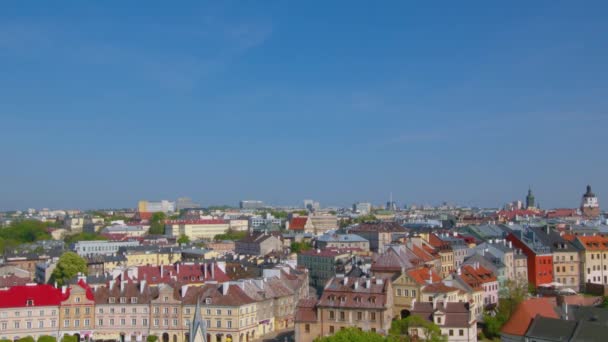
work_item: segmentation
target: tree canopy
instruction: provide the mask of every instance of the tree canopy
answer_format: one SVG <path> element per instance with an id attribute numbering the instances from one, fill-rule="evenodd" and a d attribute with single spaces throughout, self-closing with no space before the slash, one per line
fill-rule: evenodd
<path id="1" fill-rule="evenodd" d="M 409 335 L 409 329 L 413 327 L 421 328 L 422 334 L 418 336 L 419 341 L 436 342 L 443 342 L 447 341 L 446 336 L 442 335 L 439 326 L 417 315 L 412 315 L 404 319 L 393 321 L 389 333 L 395 340 L 402 340 L 402 336 Z"/>
<path id="2" fill-rule="evenodd" d="M 346 329 L 340 330 L 338 332 L 330 336 L 318 338 L 313 341 L 317 342 L 383 342 L 386 340 L 383 336 L 373 332 L 369 331 L 362 331 L 357 328 L 350 328 Z"/>
<path id="3" fill-rule="evenodd" d="M 27 336 L 22 338 L 21 338 L 16 341 L 18 342 L 35 342 L 35 339 L 31 336 Z"/>
<path id="4" fill-rule="evenodd" d="M 37 342 L 57 342 L 57 339 L 55 337 L 47 335 L 41 335 L 37 340 Z"/>
<path id="5" fill-rule="evenodd" d="M 186 244 L 190 242 L 190 238 L 186 235 L 182 235 L 177 239 L 177 243 L 182 244 Z"/>
<path id="6" fill-rule="evenodd" d="M 484 328 L 484 335 L 489 338 L 499 337 L 501 328 L 510 318 L 519 304 L 525 300 L 529 294 L 528 284 L 524 283 L 519 283 L 508 279 L 501 288 L 499 294 L 499 301 L 498 306 L 495 312 L 486 312 L 483 316 L 485 325 Z"/>
<path id="7" fill-rule="evenodd" d="M 83 241 L 102 240 L 106 240 L 108 239 L 104 236 L 99 234 L 93 233 L 82 232 L 77 234 L 73 235 L 66 236 L 64 240 L 67 244 L 75 243 L 79 241 Z"/>
<path id="8" fill-rule="evenodd" d="M 86 260 L 81 257 L 77 254 L 73 252 L 64 252 L 61 256 L 56 267 L 51 276 L 51 281 L 56 281 L 60 285 L 66 284 L 69 280 L 78 274 L 78 273 L 87 274 L 87 264 Z"/>
<path id="9" fill-rule="evenodd" d="M 78 342 L 76 336 L 66 334 L 62 337 L 61 342 Z"/>
<path id="10" fill-rule="evenodd" d="M 165 229 L 164 220 L 166 219 L 166 215 L 162 212 L 157 212 L 152 214 L 152 216 L 150 220 L 150 225 L 149 234 L 154 234 L 161 235 L 165 233 Z"/>
<path id="11" fill-rule="evenodd" d="M 3 252 L 6 247 L 16 246 L 23 243 L 29 243 L 41 240 L 48 240 L 52 238 L 48 230 L 49 224 L 47 223 L 35 220 L 21 220 L 11 223 L 8 227 L 0 229 L 0 252 Z"/>
<path id="12" fill-rule="evenodd" d="M 306 242 L 293 242 L 292 244 L 291 242 L 290 248 L 292 253 L 298 253 L 312 249 L 312 245 L 310 243 Z"/>
<path id="13" fill-rule="evenodd" d="M 229 229 L 223 234 L 219 234 L 214 237 L 214 240 L 220 241 L 223 240 L 234 240 L 232 241 L 240 240 L 246 237 L 248 232 L 244 231 L 235 231 L 231 229 Z"/>

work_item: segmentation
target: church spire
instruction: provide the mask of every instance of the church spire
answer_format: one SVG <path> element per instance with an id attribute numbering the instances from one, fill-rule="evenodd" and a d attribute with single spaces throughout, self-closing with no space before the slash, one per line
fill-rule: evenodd
<path id="1" fill-rule="evenodd" d="M 198 297 L 196 305 L 195 312 L 192 323 L 190 327 L 189 341 L 194 342 L 206 342 L 206 325 L 201 316 L 200 301 Z"/>

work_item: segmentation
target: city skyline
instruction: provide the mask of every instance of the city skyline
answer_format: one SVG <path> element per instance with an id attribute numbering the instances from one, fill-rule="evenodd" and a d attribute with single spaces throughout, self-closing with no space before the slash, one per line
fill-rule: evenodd
<path id="1" fill-rule="evenodd" d="M 603 207 L 608 188 L 605 174 L 608 164 L 600 155 L 608 146 L 602 137 L 608 120 L 606 91 L 608 47 L 603 43 L 608 27 L 604 17 L 608 4 L 598 1 L 575 3 L 548 1 L 496 4 L 479 1 L 463 6 L 454 2 L 440 5 L 395 3 L 372 7 L 357 2 L 244 4 L 184 2 L 179 7 L 172 4 L 77 3 L 61 7 L 50 4 L 5 3 L 0 14 L 0 63 L 2 69 L 0 118 L 3 165 L 0 169 L 0 211 L 32 207 L 73 208 L 133 207 L 139 199 L 173 199 L 186 195 L 203 204 L 237 204 L 240 199 L 254 198 L 273 204 L 295 204 L 308 197 L 324 204 L 347 206 L 356 201 L 387 202 L 390 191 L 399 203 L 437 204 L 443 202 L 494 208 L 524 197 L 530 184 L 543 208 L 578 207 L 586 185 L 591 184 Z"/>

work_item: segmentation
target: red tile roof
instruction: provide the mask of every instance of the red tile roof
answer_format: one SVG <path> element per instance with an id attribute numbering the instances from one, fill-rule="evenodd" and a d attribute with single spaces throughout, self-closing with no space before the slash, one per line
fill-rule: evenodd
<path id="1" fill-rule="evenodd" d="M 139 280 L 146 280 L 149 284 L 153 284 L 177 282 L 184 284 L 193 283 L 200 283 L 212 280 L 220 282 L 230 281 L 230 279 L 219 267 L 217 264 L 208 263 L 204 264 L 179 264 L 179 272 L 177 272 L 177 264 L 173 265 L 162 265 L 162 277 L 161 274 L 161 266 L 139 266 L 137 274 Z M 212 267 L 214 277 L 212 277 Z"/>
<path id="2" fill-rule="evenodd" d="M 87 283 L 83 280 L 79 280 L 76 286 L 78 286 L 84 289 L 85 290 L 87 299 L 92 300 L 94 300 L 94 295 L 92 290 Z M 67 291 L 63 296 L 62 300 L 67 300 L 70 294 L 72 287 L 68 288 L 67 287 Z"/>
<path id="3" fill-rule="evenodd" d="M 30 282 L 30 278 L 19 277 L 13 274 L 9 274 L 11 275 L 7 275 L 0 277 L 0 287 L 8 287 L 20 285 L 25 285 Z"/>
<path id="4" fill-rule="evenodd" d="M 531 298 L 521 303 L 517 308 L 510 318 L 501 329 L 501 333 L 518 336 L 524 336 L 534 318 L 537 315 L 550 318 L 559 318 L 555 311 L 553 302 L 547 298 Z"/>
<path id="5" fill-rule="evenodd" d="M 317 322 L 316 305 L 316 299 L 303 299 L 298 302 L 297 307 L 295 319 L 296 322 Z"/>
<path id="6" fill-rule="evenodd" d="M 304 230 L 306 224 L 308 220 L 308 217 L 304 216 L 302 217 L 294 217 L 290 220 L 289 227 L 290 230 Z"/>
<path id="7" fill-rule="evenodd" d="M 563 209 L 555 209 L 548 212 L 547 211 L 546 217 L 549 218 L 570 217 L 574 217 L 579 216 L 577 210 L 578 209 L 565 209 L 561 208 Z"/>
<path id="8" fill-rule="evenodd" d="M 484 268 L 483 266 L 479 266 L 476 268 L 470 265 L 464 265 L 461 269 L 462 273 L 460 277 L 471 287 L 475 289 L 480 288 L 482 284 L 490 282 L 494 282 L 498 280 L 497 279 L 493 272 L 488 269 Z"/>
<path id="9" fill-rule="evenodd" d="M 42 285 L 34 285 L 14 286 L 7 289 L 0 289 L 0 308 L 27 307 L 27 301 L 33 300 L 32 307 L 47 306 L 58 306 L 63 298 L 62 291 L 48 284 Z"/>

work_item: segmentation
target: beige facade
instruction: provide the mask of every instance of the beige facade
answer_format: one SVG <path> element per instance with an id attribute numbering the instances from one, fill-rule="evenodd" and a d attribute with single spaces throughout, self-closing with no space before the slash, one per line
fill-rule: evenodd
<path id="1" fill-rule="evenodd" d="M 577 251 L 560 252 L 559 250 L 555 250 L 553 254 L 554 260 L 553 264 L 554 266 L 554 280 L 568 287 L 578 291 L 580 287 L 580 257 Z"/>
<path id="2" fill-rule="evenodd" d="M 175 289 L 167 284 L 160 284 L 150 303 L 150 330 L 149 334 L 157 336 L 160 342 L 180 342 L 185 341 L 185 329 L 182 320 L 182 314 L 181 299 L 179 296 L 179 289 Z"/>
<path id="3" fill-rule="evenodd" d="M 188 236 L 192 240 L 201 239 L 212 240 L 217 235 L 223 234 L 228 230 L 230 226 L 228 221 L 220 220 L 171 220 L 166 222 L 165 227 L 165 234 L 170 236 L 177 237 L 184 235 Z"/>
<path id="4" fill-rule="evenodd" d="M 59 337 L 66 334 L 85 338 L 94 336 L 95 326 L 94 316 L 95 304 L 93 294 L 86 284 L 82 282 L 77 285 L 75 285 L 70 288 L 62 287 L 62 292 L 67 298 L 61 302 L 59 310 Z"/>
<path id="5" fill-rule="evenodd" d="M 128 250 L 124 255 L 126 259 L 124 266 L 131 267 L 131 266 L 150 265 L 167 265 L 182 261 L 181 260 L 182 253 L 174 253 L 167 251 L 146 251 Z"/>

